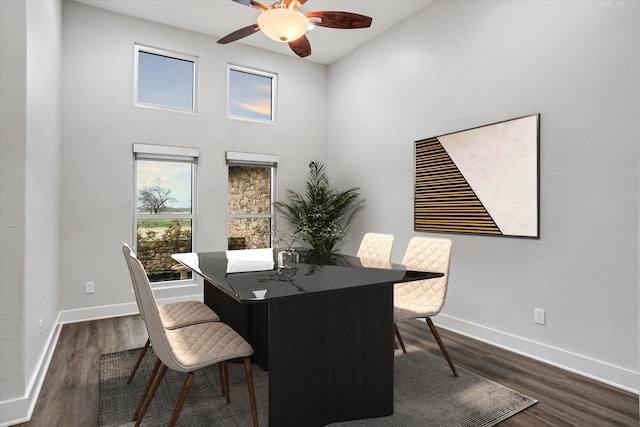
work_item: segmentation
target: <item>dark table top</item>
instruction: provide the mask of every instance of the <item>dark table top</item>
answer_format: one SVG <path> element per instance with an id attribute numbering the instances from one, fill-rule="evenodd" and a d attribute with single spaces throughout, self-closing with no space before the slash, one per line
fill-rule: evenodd
<path id="1" fill-rule="evenodd" d="M 351 256 L 341 255 L 323 260 L 315 260 L 302 251 L 297 268 L 278 270 L 277 265 L 277 250 L 267 249 L 246 250 L 174 254 L 173 258 L 202 276 L 233 298 L 243 303 L 260 303 L 285 298 L 299 297 L 314 293 L 333 292 L 356 287 L 380 285 L 441 277 L 444 273 L 412 271 L 399 264 L 375 262 Z"/>

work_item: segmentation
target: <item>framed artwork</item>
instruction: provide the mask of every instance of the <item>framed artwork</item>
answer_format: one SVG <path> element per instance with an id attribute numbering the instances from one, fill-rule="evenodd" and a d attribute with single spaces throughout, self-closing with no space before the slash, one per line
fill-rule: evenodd
<path id="1" fill-rule="evenodd" d="M 421 140 L 415 142 L 415 176 L 414 231 L 448 232 L 531 238 L 539 238 L 539 136 L 540 114 L 523 117 Z"/>

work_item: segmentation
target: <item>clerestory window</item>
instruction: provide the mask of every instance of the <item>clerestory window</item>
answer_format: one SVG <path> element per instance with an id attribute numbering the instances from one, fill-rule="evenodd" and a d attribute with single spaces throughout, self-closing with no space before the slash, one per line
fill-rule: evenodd
<path id="1" fill-rule="evenodd" d="M 231 118 L 265 122 L 276 122 L 276 98 L 277 78 L 276 74 L 234 65 L 228 65 L 228 116 Z"/>
<path id="2" fill-rule="evenodd" d="M 197 112 L 197 83 L 198 57 L 143 46 L 135 45 L 134 103 L 138 106 L 166 109 L 180 111 Z"/>

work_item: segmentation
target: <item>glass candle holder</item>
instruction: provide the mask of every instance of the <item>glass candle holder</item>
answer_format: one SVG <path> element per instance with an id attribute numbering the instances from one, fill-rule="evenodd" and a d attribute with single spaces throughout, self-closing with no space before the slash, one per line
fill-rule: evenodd
<path id="1" fill-rule="evenodd" d="M 278 253 L 278 269 L 290 269 L 297 268 L 299 260 L 299 253 L 292 249 L 286 249 L 288 250 L 283 250 Z"/>

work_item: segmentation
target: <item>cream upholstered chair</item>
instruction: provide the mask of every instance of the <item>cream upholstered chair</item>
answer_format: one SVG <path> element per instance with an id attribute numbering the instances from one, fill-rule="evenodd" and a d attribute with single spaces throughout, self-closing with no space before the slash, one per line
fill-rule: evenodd
<path id="1" fill-rule="evenodd" d="M 199 323 L 174 329 L 166 329 L 162 322 L 157 304 L 143 266 L 130 249 L 128 255 L 126 251 L 129 247 L 123 246 L 128 265 L 131 273 L 134 290 L 138 295 L 138 299 L 150 340 L 158 359 L 141 398 L 133 418 L 139 426 L 168 368 L 178 372 L 184 372 L 188 374 L 168 425 L 174 427 L 195 376 L 194 371 L 215 364 L 222 364 L 224 378 L 222 382 L 227 401 L 230 402 L 229 385 L 227 377 L 226 361 L 233 359 L 243 359 L 244 363 L 254 426 L 258 427 L 258 421 L 250 359 L 253 349 L 245 340 L 230 327 L 222 322 Z"/>
<path id="2" fill-rule="evenodd" d="M 385 263 L 389 263 L 391 260 L 391 254 L 394 240 L 394 236 L 390 234 L 373 233 L 369 232 L 364 235 L 362 239 L 356 256 L 366 261 L 373 261 Z"/>
<path id="3" fill-rule="evenodd" d="M 159 305 L 158 310 L 163 326 L 168 329 L 174 329 L 194 324 L 219 321 L 219 316 L 211 309 L 203 303 L 199 301 L 185 301 L 174 303 Z M 150 340 L 147 339 L 142 351 L 139 356 L 127 380 L 127 384 L 130 384 L 150 344 Z M 123 249 L 125 260 L 132 251 L 128 245 L 124 242 Z M 141 308 L 138 294 L 134 292 L 141 315 L 144 321 L 144 315 Z M 126 263 L 133 280 L 133 277 L 129 263 Z"/>
<path id="4" fill-rule="evenodd" d="M 394 289 L 394 326 L 396 335 L 405 354 L 406 350 L 397 326 L 397 322 L 405 321 L 411 319 L 421 318 L 425 319 L 453 373 L 457 377 L 458 373 L 447 351 L 431 318 L 439 313 L 444 304 L 446 296 L 452 241 L 448 239 L 419 237 L 413 237 L 409 243 L 402 262 L 408 269 L 423 271 L 442 272 L 445 276 L 438 278 L 395 284 Z"/>

